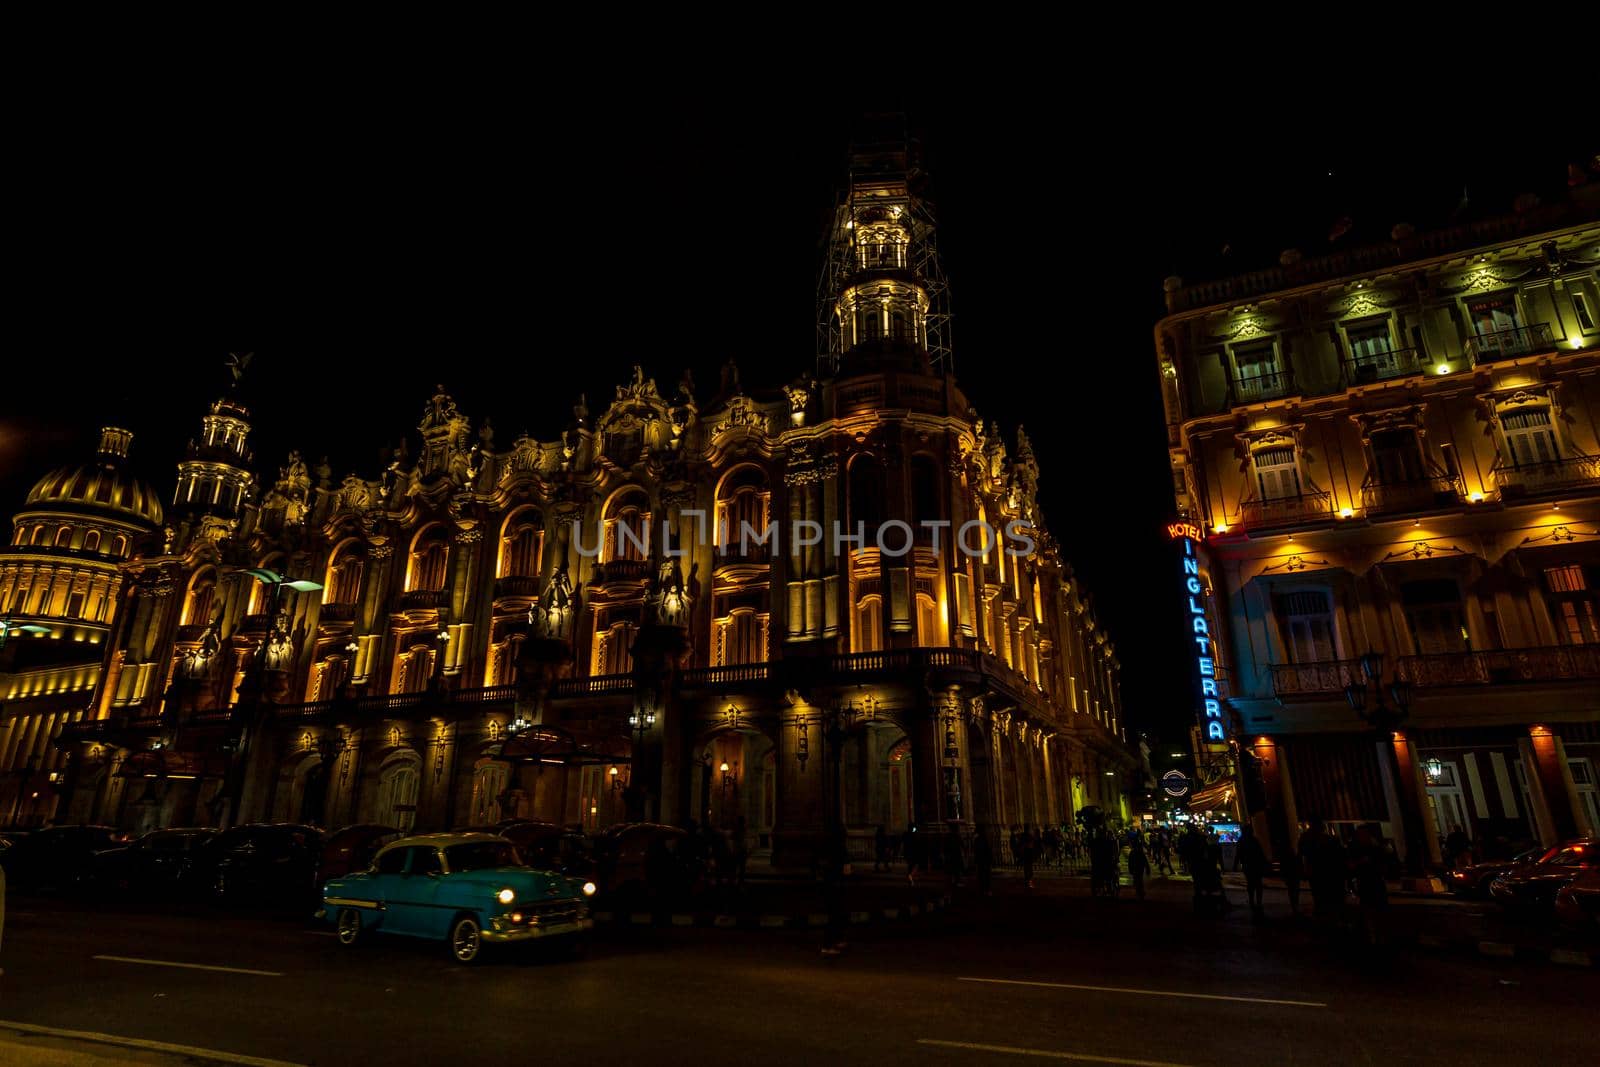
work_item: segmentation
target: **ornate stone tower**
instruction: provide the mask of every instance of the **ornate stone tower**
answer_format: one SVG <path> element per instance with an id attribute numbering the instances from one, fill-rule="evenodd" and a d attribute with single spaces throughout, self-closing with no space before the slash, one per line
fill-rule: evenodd
<path id="1" fill-rule="evenodd" d="M 904 115 L 868 115 L 852 146 L 846 189 L 836 207 L 828 235 L 828 258 L 818 287 L 818 376 L 827 378 L 857 358 L 887 361 L 915 370 L 930 364 L 940 373 L 951 372 L 948 287 L 936 245 L 936 225 L 918 143 L 907 133 Z"/>
<path id="2" fill-rule="evenodd" d="M 228 394 L 213 403 L 208 414 L 202 417 L 202 437 L 190 441 L 185 458 L 179 462 L 174 511 L 181 514 L 214 516 L 226 519 L 236 519 L 254 487 L 254 474 L 248 469 L 254 457 L 246 441 L 250 432 L 249 411 L 238 398 L 238 386 L 250 356 L 231 356 L 229 366 L 234 378 Z"/>

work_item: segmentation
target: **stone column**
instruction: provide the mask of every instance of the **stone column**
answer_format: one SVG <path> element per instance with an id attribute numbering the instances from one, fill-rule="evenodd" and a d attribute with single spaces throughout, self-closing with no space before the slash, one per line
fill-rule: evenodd
<path id="1" fill-rule="evenodd" d="M 1542 844 L 1553 845 L 1563 840 L 1593 833 L 1572 778 L 1563 741 L 1548 726 L 1534 725 L 1529 728 L 1529 736 L 1518 741 L 1534 810 L 1535 820 Z"/>

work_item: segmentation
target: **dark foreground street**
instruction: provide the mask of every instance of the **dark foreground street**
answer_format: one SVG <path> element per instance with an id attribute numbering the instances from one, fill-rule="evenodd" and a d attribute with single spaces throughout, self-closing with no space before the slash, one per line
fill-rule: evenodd
<path id="1" fill-rule="evenodd" d="M 814 931 L 624 928 L 603 931 L 577 962 L 519 954 L 458 967 L 435 945 L 392 940 L 344 950 L 331 936 L 295 922 L 256 917 L 105 913 L 50 901 L 12 899 L 0 963 L 0 1062 L 94 1062 L 76 1053 L 160 1063 L 156 1053 L 24 1035 L 7 1022 L 179 1045 L 307 1065 L 533 1061 L 553 1063 L 1006 1063 L 1038 1058 L 1113 1064 L 1504 1063 L 1536 1055 L 1540 1063 L 1593 1062 L 1592 1010 L 1600 1000 L 1600 974 L 1541 965 L 1429 956 L 1401 950 L 1372 955 L 1283 919 L 1266 924 L 1193 918 L 1176 887 L 1162 899 L 1103 901 L 1059 890 L 1029 896 L 1010 885 L 1000 898 L 897 924 L 853 927 L 845 954 L 825 960 Z"/>

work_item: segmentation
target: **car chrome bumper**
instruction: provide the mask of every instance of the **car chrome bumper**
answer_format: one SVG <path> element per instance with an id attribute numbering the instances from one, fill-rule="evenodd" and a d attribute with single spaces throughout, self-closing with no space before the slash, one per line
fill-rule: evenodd
<path id="1" fill-rule="evenodd" d="M 548 924 L 513 924 L 505 920 L 494 920 L 482 933 L 483 940 L 492 943 L 504 943 L 528 941 L 551 937 L 576 935 L 592 929 L 595 922 L 588 917 L 565 922 Z"/>

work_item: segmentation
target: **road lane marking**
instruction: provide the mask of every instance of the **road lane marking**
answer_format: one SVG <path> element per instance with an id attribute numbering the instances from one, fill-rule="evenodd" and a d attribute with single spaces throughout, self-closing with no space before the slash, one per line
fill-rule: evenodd
<path id="1" fill-rule="evenodd" d="M 94 955 L 93 959 L 97 960 L 188 969 L 212 972 L 219 972 L 271 977 L 283 977 L 283 972 L 191 963 L 119 956 L 115 955 Z"/>
<path id="2" fill-rule="evenodd" d="M 26 1035 L 56 1038 L 178 1055 L 199 1060 L 236 1064 L 245 1067 L 304 1067 L 293 1062 L 252 1056 L 179 1044 L 93 1032 L 57 1028 L 28 1023 L 0 1020 L 0 1030 Z"/>
<path id="3" fill-rule="evenodd" d="M 1051 982 L 972 977 L 958 977 L 958 981 L 995 984 L 1105 992 L 1151 996 L 1301 1007 L 1326 1008 L 1328 1003 L 1321 1002 L 1156 990 Z"/>
<path id="4" fill-rule="evenodd" d="M 919 1045 L 999 1053 L 1082 1062 L 1119 1065 L 1123 1067 L 1187 1067 L 1187 1065 L 1172 1062 L 1118 1057 L 1000 1045 L 930 1039 L 916 1039 Z"/>

